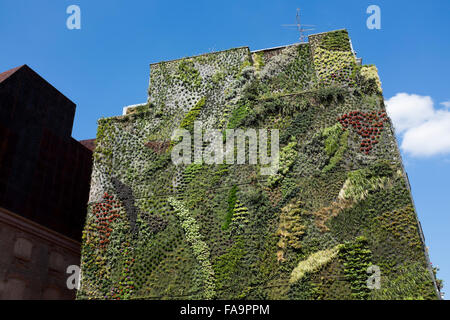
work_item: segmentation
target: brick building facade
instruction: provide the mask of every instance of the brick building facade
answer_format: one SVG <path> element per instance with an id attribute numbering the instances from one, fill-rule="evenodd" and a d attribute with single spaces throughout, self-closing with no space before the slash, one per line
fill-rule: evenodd
<path id="1" fill-rule="evenodd" d="M 29 67 L 25 65 L 0 74 L 0 299 L 66 299 L 74 297 L 75 292 L 67 290 L 66 284 L 67 275 L 65 271 L 68 265 L 79 264 L 81 232 L 84 221 L 88 198 L 92 159 L 92 151 L 71 137 L 76 105 L 58 91 Z"/>

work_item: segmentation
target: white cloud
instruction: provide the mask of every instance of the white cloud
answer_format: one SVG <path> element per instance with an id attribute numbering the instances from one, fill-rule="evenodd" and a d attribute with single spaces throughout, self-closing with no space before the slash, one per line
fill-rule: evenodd
<path id="1" fill-rule="evenodd" d="M 401 149 L 405 152 L 417 157 L 427 157 L 442 154 L 450 154 L 450 110 L 435 110 L 433 101 L 430 97 L 412 94 L 400 93 L 386 101 L 386 109 L 394 124 L 396 130 L 402 137 Z M 443 102 L 442 105 L 446 106 Z"/>
<path id="2" fill-rule="evenodd" d="M 403 150 L 414 156 L 433 156 L 433 155 L 450 153 L 450 112 L 446 111 L 437 111 L 435 117 L 417 127 L 409 129 L 404 135 L 401 147 Z"/>
<path id="3" fill-rule="evenodd" d="M 434 116 L 433 100 L 428 96 L 421 96 L 413 94 L 399 93 L 386 101 L 385 100 L 387 112 L 394 123 L 397 133 L 402 133 L 409 129 L 416 127 Z"/>
<path id="4" fill-rule="evenodd" d="M 441 106 L 442 105 L 447 108 L 450 108 L 450 99 L 449 101 L 441 102 Z"/>

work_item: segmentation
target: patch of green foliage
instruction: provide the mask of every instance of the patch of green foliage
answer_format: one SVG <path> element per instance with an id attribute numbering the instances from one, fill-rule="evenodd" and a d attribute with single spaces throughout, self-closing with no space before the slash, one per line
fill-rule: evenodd
<path id="1" fill-rule="evenodd" d="M 174 209 L 181 221 L 181 224 L 185 232 L 187 241 L 191 244 L 193 252 L 202 269 L 204 285 L 204 299 L 213 299 L 216 293 L 215 288 L 214 273 L 210 259 L 210 254 L 208 246 L 202 239 L 200 232 L 199 226 L 196 220 L 184 206 L 182 203 L 174 198 L 167 199 Z"/>
<path id="2" fill-rule="evenodd" d="M 239 271 L 242 266 L 243 261 L 242 260 L 245 254 L 245 246 L 243 238 L 239 238 L 232 247 L 228 249 L 226 253 L 221 256 L 215 261 L 214 266 L 214 270 L 216 277 L 217 289 L 220 290 L 229 287 L 233 288 L 234 283 L 236 287 L 240 287 L 239 283 L 235 284 L 235 276 Z"/>
<path id="3" fill-rule="evenodd" d="M 260 52 L 253 54 L 253 63 L 254 65 L 256 70 L 259 71 L 263 68 L 265 64 L 264 61 L 263 52 Z"/>
<path id="4" fill-rule="evenodd" d="M 348 172 L 348 178 L 343 190 L 343 197 L 346 199 L 352 199 L 356 201 L 366 198 L 369 193 L 378 190 L 383 189 L 387 186 L 392 183 L 393 168 L 385 161 L 379 161 L 374 164 L 371 167 Z"/>
<path id="5" fill-rule="evenodd" d="M 222 230 L 228 230 L 230 224 L 232 220 L 237 199 L 237 192 L 238 188 L 235 184 L 230 190 L 228 198 L 228 207 L 224 222 L 222 225 Z"/>
<path id="6" fill-rule="evenodd" d="M 291 137 L 289 144 L 280 150 L 279 159 L 279 169 L 277 173 L 268 177 L 268 186 L 273 187 L 281 181 L 286 175 L 290 170 L 295 161 L 297 154 L 296 148 L 297 144 L 295 137 Z"/>
<path id="7" fill-rule="evenodd" d="M 247 67 L 248 67 L 252 66 L 251 62 L 249 60 L 245 60 L 241 65 L 239 69 L 238 76 L 239 77 L 243 76 L 242 75 L 242 71 Z"/>
<path id="8" fill-rule="evenodd" d="M 350 39 L 348 35 L 348 32 L 344 30 L 339 30 L 341 31 L 338 31 L 327 33 L 323 36 L 321 40 L 321 44 L 320 44 L 323 49 L 334 51 L 347 51 L 351 50 L 350 43 Z"/>
<path id="9" fill-rule="evenodd" d="M 343 261 L 345 277 L 350 282 L 351 286 L 352 294 L 351 293 L 352 298 L 359 300 L 363 300 L 368 298 L 370 291 L 367 285 L 367 281 L 368 277 L 367 270 L 371 263 L 371 252 L 368 246 L 367 238 L 359 237 L 352 242 L 347 242 L 339 246 L 339 258 Z"/>
<path id="10" fill-rule="evenodd" d="M 326 173 L 332 170 L 342 160 L 345 153 L 348 147 L 348 139 L 349 131 L 343 131 L 342 125 L 339 123 L 334 126 L 327 128 L 322 132 L 322 135 L 325 139 L 324 143 L 325 147 L 325 151 L 330 158 L 329 162 L 322 170 L 322 172 Z"/>
<path id="11" fill-rule="evenodd" d="M 202 79 L 200 75 L 200 72 L 196 69 L 193 61 L 186 59 L 184 59 L 179 63 L 178 68 L 178 72 L 175 77 L 181 80 L 188 87 L 196 89 L 200 87 L 202 83 Z"/>
<path id="12" fill-rule="evenodd" d="M 249 212 L 248 208 L 243 205 L 239 200 L 236 200 L 233 212 L 233 215 L 231 219 L 231 223 L 232 231 L 236 234 L 241 234 L 244 229 L 249 222 L 249 218 L 248 216 Z"/>
<path id="13" fill-rule="evenodd" d="M 304 90 L 311 88 L 316 83 L 316 78 L 311 57 L 309 44 L 297 45 L 297 57 L 288 64 L 282 67 L 282 72 L 278 73 L 274 78 L 270 80 L 270 86 L 272 90 L 281 90 L 286 93 Z"/>
<path id="14" fill-rule="evenodd" d="M 203 169 L 203 164 L 199 164 L 193 163 L 186 167 L 183 174 L 185 183 L 189 183 L 192 182 L 197 174 Z"/>
<path id="15" fill-rule="evenodd" d="M 211 81 L 216 85 L 220 84 L 225 78 L 226 76 L 224 72 L 220 71 L 216 73 L 211 77 Z"/>
<path id="16" fill-rule="evenodd" d="M 185 129 L 191 131 L 193 130 L 194 123 L 196 120 L 202 109 L 205 106 L 206 100 L 203 96 L 197 103 L 186 115 L 183 119 L 180 124 L 180 128 Z"/>
<path id="17" fill-rule="evenodd" d="M 297 282 L 292 284 L 289 288 L 288 294 L 288 298 L 294 300 L 315 300 L 319 298 L 319 292 L 320 290 L 317 284 L 313 282 L 310 275 L 307 275 Z"/>
<path id="18" fill-rule="evenodd" d="M 405 263 L 397 266 L 390 270 L 389 274 L 385 275 L 382 274 L 382 284 L 380 290 L 373 290 L 372 294 L 370 298 L 380 300 L 432 300 L 436 298 L 430 276 L 429 272 L 424 265 L 416 262 L 414 263 Z"/>
<path id="19" fill-rule="evenodd" d="M 228 122 L 228 124 L 227 128 L 230 129 L 234 129 L 238 127 L 244 119 L 248 116 L 249 112 L 247 105 L 240 105 L 240 106 L 235 109 L 234 109 Z"/>

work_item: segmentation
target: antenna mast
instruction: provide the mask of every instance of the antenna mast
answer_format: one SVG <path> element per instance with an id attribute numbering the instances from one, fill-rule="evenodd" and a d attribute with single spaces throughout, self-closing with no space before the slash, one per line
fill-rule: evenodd
<path id="1" fill-rule="evenodd" d="M 285 24 L 281 26 L 286 27 L 296 27 L 299 33 L 299 39 L 301 43 L 303 43 L 307 42 L 307 35 L 304 33 L 308 31 L 313 31 L 315 26 L 313 25 L 311 25 L 301 24 L 301 19 L 300 10 L 301 9 L 297 8 L 296 19 L 297 23 L 295 24 Z M 307 29 L 304 27 L 308 27 Z"/>

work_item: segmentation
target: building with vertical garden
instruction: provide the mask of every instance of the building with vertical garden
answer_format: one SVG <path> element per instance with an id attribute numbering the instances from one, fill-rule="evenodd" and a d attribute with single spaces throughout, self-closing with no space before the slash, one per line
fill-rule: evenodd
<path id="1" fill-rule="evenodd" d="M 159 63 L 151 65 L 148 102 L 127 108 L 122 116 L 99 120 L 89 202 L 82 247 L 82 281 L 78 299 L 439 299 L 439 289 L 430 263 L 391 121 L 386 113 L 378 71 L 374 65 L 361 65 L 353 50 L 347 31 L 340 30 L 309 36 L 309 42 L 256 51 L 244 47 Z M 195 121 L 201 121 L 205 129 L 267 128 L 279 130 L 280 167 L 276 175 L 262 176 L 259 164 L 204 164 L 175 165 L 171 160 L 172 132 L 181 128 L 192 131 Z M 378 269 L 379 287 L 367 285 Z"/>

